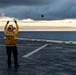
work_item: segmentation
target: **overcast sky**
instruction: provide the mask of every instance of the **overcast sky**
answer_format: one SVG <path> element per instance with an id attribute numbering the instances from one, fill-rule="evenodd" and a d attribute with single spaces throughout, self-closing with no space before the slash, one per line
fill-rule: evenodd
<path id="1" fill-rule="evenodd" d="M 73 19 L 76 18 L 76 0 L 0 0 L 0 17 L 4 16 L 9 17 L 10 17 L 22 20 L 22 19 L 26 19 L 30 18 L 34 20 L 56 20 L 67 19 L 71 19 L 69 18 Z M 43 13 L 44 17 L 41 17 L 41 16 Z"/>

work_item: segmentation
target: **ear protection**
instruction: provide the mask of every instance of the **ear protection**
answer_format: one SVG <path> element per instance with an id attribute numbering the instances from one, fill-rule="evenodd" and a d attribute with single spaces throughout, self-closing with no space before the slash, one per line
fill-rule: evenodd
<path id="1" fill-rule="evenodd" d="M 13 27 L 13 32 L 16 28 L 14 27 L 13 26 L 14 25 L 9 25 L 7 29 L 8 30 L 12 29 L 11 28 L 10 26 L 12 26 Z"/>

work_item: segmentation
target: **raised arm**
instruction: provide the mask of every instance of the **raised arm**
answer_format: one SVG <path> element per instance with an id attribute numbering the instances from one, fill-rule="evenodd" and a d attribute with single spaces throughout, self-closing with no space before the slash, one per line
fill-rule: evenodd
<path id="1" fill-rule="evenodd" d="M 16 25 L 16 29 L 14 33 L 15 34 L 17 34 L 19 30 L 19 28 L 18 24 L 16 20 L 14 20 L 14 21 Z"/>
<path id="2" fill-rule="evenodd" d="M 9 25 L 9 21 L 8 20 L 4 28 L 4 34 L 6 34 L 8 23 Z"/>

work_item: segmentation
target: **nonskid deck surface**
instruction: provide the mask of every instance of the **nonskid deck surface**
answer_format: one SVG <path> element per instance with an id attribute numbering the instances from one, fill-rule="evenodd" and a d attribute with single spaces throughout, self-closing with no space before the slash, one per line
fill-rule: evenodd
<path id="1" fill-rule="evenodd" d="M 76 75 L 76 45 L 74 44 L 57 43 L 39 42 L 35 41 L 33 43 L 33 41 L 17 40 L 18 55 L 19 63 L 20 67 L 19 68 L 15 68 L 13 62 L 13 54 L 12 57 L 12 67 L 9 69 L 7 66 L 7 58 L 5 46 L 5 43 L 3 39 L 0 39 L 0 75 Z"/>

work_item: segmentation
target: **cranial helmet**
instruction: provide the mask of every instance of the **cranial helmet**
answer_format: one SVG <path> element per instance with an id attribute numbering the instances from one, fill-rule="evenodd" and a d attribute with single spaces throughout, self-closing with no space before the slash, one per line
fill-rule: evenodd
<path id="1" fill-rule="evenodd" d="M 13 30 L 17 29 L 16 28 L 12 26 L 14 25 L 9 25 L 7 29 L 8 30 L 12 29 Z"/>

